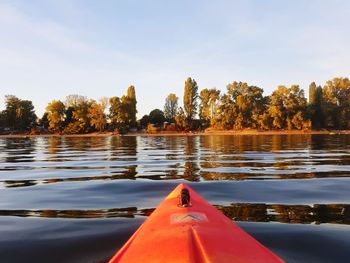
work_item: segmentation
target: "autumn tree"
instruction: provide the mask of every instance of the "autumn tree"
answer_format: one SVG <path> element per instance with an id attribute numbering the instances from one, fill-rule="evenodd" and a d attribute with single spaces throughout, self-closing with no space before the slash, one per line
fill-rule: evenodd
<path id="1" fill-rule="evenodd" d="M 199 113 L 200 119 L 205 121 L 207 125 L 209 124 L 213 125 L 213 119 L 216 113 L 217 107 L 217 103 L 220 96 L 220 91 L 215 88 L 211 89 L 205 89 L 201 90 L 199 98 L 200 98 L 200 102 Z"/>
<path id="2" fill-rule="evenodd" d="M 93 102 L 92 100 L 87 100 L 86 97 L 81 96 L 79 100 L 75 104 L 71 104 L 72 110 L 73 108 L 71 121 L 64 129 L 65 133 L 75 134 L 76 133 L 86 133 L 90 131 L 91 131 L 91 126 L 89 114 L 89 109 Z M 70 105 L 67 103 L 66 101 L 66 105 Z"/>
<path id="3" fill-rule="evenodd" d="M 227 85 L 227 92 L 230 96 L 230 103 L 233 103 L 234 105 L 230 107 L 230 111 L 236 111 L 229 114 L 235 117 L 234 124 L 234 128 L 239 129 L 250 127 L 257 128 L 259 127 L 259 116 L 264 113 L 265 107 L 263 93 L 263 89 L 255 86 L 249 85 L 244 82 L 236 82 L 236 81 Z"/>
<path id="4" fill-rule="evenodd" d="M 187 125 L 186 116 L 182 107 L 179 107 L 179 109 L 175 118 L 175 121 L 178 128 L 182 130 L 186 128 Z"/>
<path id="5" fill-rule="evenodd" d="M 184 101 L 184 111 L 188 125 L 192 128 L 192 122 L 194 118 L 197 113 L 198 86 L 195 80 L 191 78 L 188 78 L 185 83 L 184 94 L 183 103 Z"/>
<path id="6" fill-rule="evenodd" d="M 223 94 L 220 99 L 219 103 L 217 107 L 217 110 L 212 122 L 212 126 L 217 128 L 228 129 L 233 129 L 237 115 L 237 112 L 236 107 L 232 100 L 230 95 L 226 94 Z"/>
<path id="7" fill-rule="evenodd" d="M 64 103 L 65 105 L 65 119 L 63 124 L 64 132 L 67 133 L 72 133 L 70 134 L 85 132 L 86 128 L 87 130 L 86 124 L 85 128 L 82 128 L 82 123 L 84 118 L 86 122 L 87 117 L 86 116 L 79 116 L 78 118 L 79 113 L 81 115 L 81 113 L 82 105 L 86 104 L 88 100 L 86 96 L 84 96 L 76 94 L 67 95 Z"/>
<path id="8" fill-rule="evenodd" d="M 176 113 L 177 115 L 178 105 L 178 96 L 177 98 L 176 94 L 170 93 L 166 98 L 165 104 L 164 107 L 164 114 L 166 119 L 171 122 L 175 121 Z"/>
<path id="9" fill-rule="evenodd" d="M 53 132 L 58 132 L 62 131 L 63 127 L 64 120 L 65 106 L 63 102 L 58 100 L 59 101 L 54 100 L 48 104 L 46 108 L 47 116 L 49 122 L 49 126 L 50 130 L 55 131 Z"/>
<path id="10" fill-rule="evenodd" d="M 106 107 L 106 103 L 103 102 L 103 100 L 100 104 L 93 100 L 91 103 L 90 107 L 88 109 L 88 117 L 90 118 L 90 122 L 93 127 L 98 130 L 102 132 L 105 127 L 107 122 L 105 111 Z"/>
<path id="11" fill-rule="evenodd" d="M 80 95 L 76 94 L 72 94 L 67 96 L 66 95 L 65 104 L 66 108 L 68 108 L 70 107 L 74 109 L 75 108 L 82 103 L 86 101 L 87 101 L 87 97 L 85 96 Z"/>
<path id="12" fill-rule="evenodd" d="M 325 123 L 326 127 L 331 128 L 342 129 L 346 129 L 350 128 L 350 82 L 348 78 L 335 78 L 327 82 L 323 89 L 323 96 L 324 102 L 323 109 L 325 113 Z"/>
<path id="13" fill-rule="evenodd" d="M 315 96 L 316 88 L 316 84 L 317 83 L 313 82 L 311 84 L 310 82 L 309 89 L 309 104 L 311 104 L 311 105 L 315 103 Z"/>
<path id="14" fill-rule="evenodd" d="M 298 129 L 309 128 L 310 124 L 308 120 L 305 115 L 306 113 L 306 105 L 307 101 L 304 95 L 304 91 L 300 89 L 298 85 L 292 85 L 289 89 L 285 86 L 280 86 L 273 92 L 271 96 L 268 110 L 269 114 L 272 119 L 272 127 L 278 129 L 285 129 L 283 128 L 294 129 L 292 128 Z"/>

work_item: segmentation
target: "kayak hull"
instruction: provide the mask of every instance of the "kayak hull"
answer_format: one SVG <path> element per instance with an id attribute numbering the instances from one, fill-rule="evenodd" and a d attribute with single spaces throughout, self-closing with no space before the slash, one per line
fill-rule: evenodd
<path id="1" fill-rule="evenodd" d="M 225 216 L 187 185 L 180 184 L 166 197 L 158 207 L 146 220 L 127 242 L 115 255 L 109 262 L 111 263 L 118 262 L 193 262 L 243 262 L 247 263 L 252 262 L 285 262 L 244 231 L 236 224 Z M 184 188 L 189 192 L 190 200 L 188 205 L 182 206 L 180 197 Z"/>

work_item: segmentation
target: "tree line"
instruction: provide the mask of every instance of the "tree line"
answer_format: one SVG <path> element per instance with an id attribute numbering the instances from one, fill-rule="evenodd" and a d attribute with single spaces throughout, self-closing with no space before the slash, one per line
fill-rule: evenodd
<path id="1" fill-rule="evenodd" d="M 350 129 L 350 82 L 348 78 L 335 78 L 326 82 L 323 87 L 312 82 L 309 87 L 309 102 L 305 97 L 304 91 L 298 85 L 286 86 L 278 86 L 271 95 L 265 96 L 262 88 L 243 82 L 231 82 L 226 87 L 226 93 L 214 88 L 205 88 L 199 91 L 197 82 L 189 77 L 185 82 L 184 88 L 183 105 L 179 106 L 179 97 L 173 92 L 166 97 L 163 110 L 155 109 L 140 119 L 136 120 L 137 106 L 135 87 L 131 85 L 122 97 L 103 98 L 98 101 L 78 95 L 68 95 L 65 101 L 54 100 L 49 103 L 43 116 L 39 119 L 35 114 L 32 102 L 28 100 L 22 100 L 13 95 L 5 95 L 5 109 L 0 112 L 0 126 L 2 130 L 10 130 L 23 131 L 38 128 L 57 133 L 73 134 L 100 131 L 117 131 L 123 133 L 136 128 L 145 128 L 150 124 L 161 127 L 166 121 L 174 130 L 202 130 L 208 128 L 231 130 L 237 130 L 250 128 L 261 130 L 279 129 L 298 130 L 321 129 Z"/>

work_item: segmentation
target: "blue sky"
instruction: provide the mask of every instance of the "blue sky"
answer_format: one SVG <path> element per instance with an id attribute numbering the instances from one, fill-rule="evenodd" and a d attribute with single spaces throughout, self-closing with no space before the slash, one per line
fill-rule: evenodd
<path id="1" fill-rule="evenodd" d="M 0 109 L 4 109 L 4 94 L 14 94 L 20 98 L 32 100 L 39 116 L 43 114 L 46 104 L 54 99 L 64 100 L 68 94 L 80 94 L 94 99 L 123 95 L 129 85 L 135 85 L 137 94 L 139 117 L 155 108 L 163 108 L 165 97 L 171 92 L 179 95 L 181 104 L 185 79 L 190 76 L 196 79 L 200 89 L 215 87 L 224 91 L 227 84 L 233 81 L 243 81 L 262 87 L 268 95 L 279 85 L 298 84 L 307 91 L 309 83 L 313 81 L 323 85 L 325 81 L 337 76 L 349 77 L 350 65 L 350 1 L 277 1 L 246 0 L 238 1 L 190 1 L 186 0 L 166 1 L 162 0 L 96 1 L 34 0 L 28 1 L 0 0 Z"/>

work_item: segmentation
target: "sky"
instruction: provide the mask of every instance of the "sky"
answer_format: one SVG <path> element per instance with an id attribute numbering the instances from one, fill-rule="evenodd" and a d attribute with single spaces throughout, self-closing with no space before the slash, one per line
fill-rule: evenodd
<path id="1" fill-rule="evenodd" d="M 190 76 L 196 80 L 200 89 L 216 87 L 224 92 L 228 83 L 239 80 L 262 88 L 267 96 L 279 85 L 297 84 L 307 92 L 309 83 L 313 81 L 321 85 L 334 77 L 350 77 L 350 1 L 328 0 L 289 1 L 271 0 L 212 1 L 208 0 L 137 0 L 119 1 L 71 0 L 15 1 L 0 0 L 0 110 L 4 109 L 4 96 L 8 94 L 33 101 L 37 114 L 40 118 L 51 100 L 65 100 L 66 95 L 77 94 L 97 100 L 103 97 L 122 96 L 129 85 L 135 85 L 139 118 L 156 108 L 163 109 L 166 96 L 170 93 L 177 94 L 181 106 L 185 79 Z"/>

